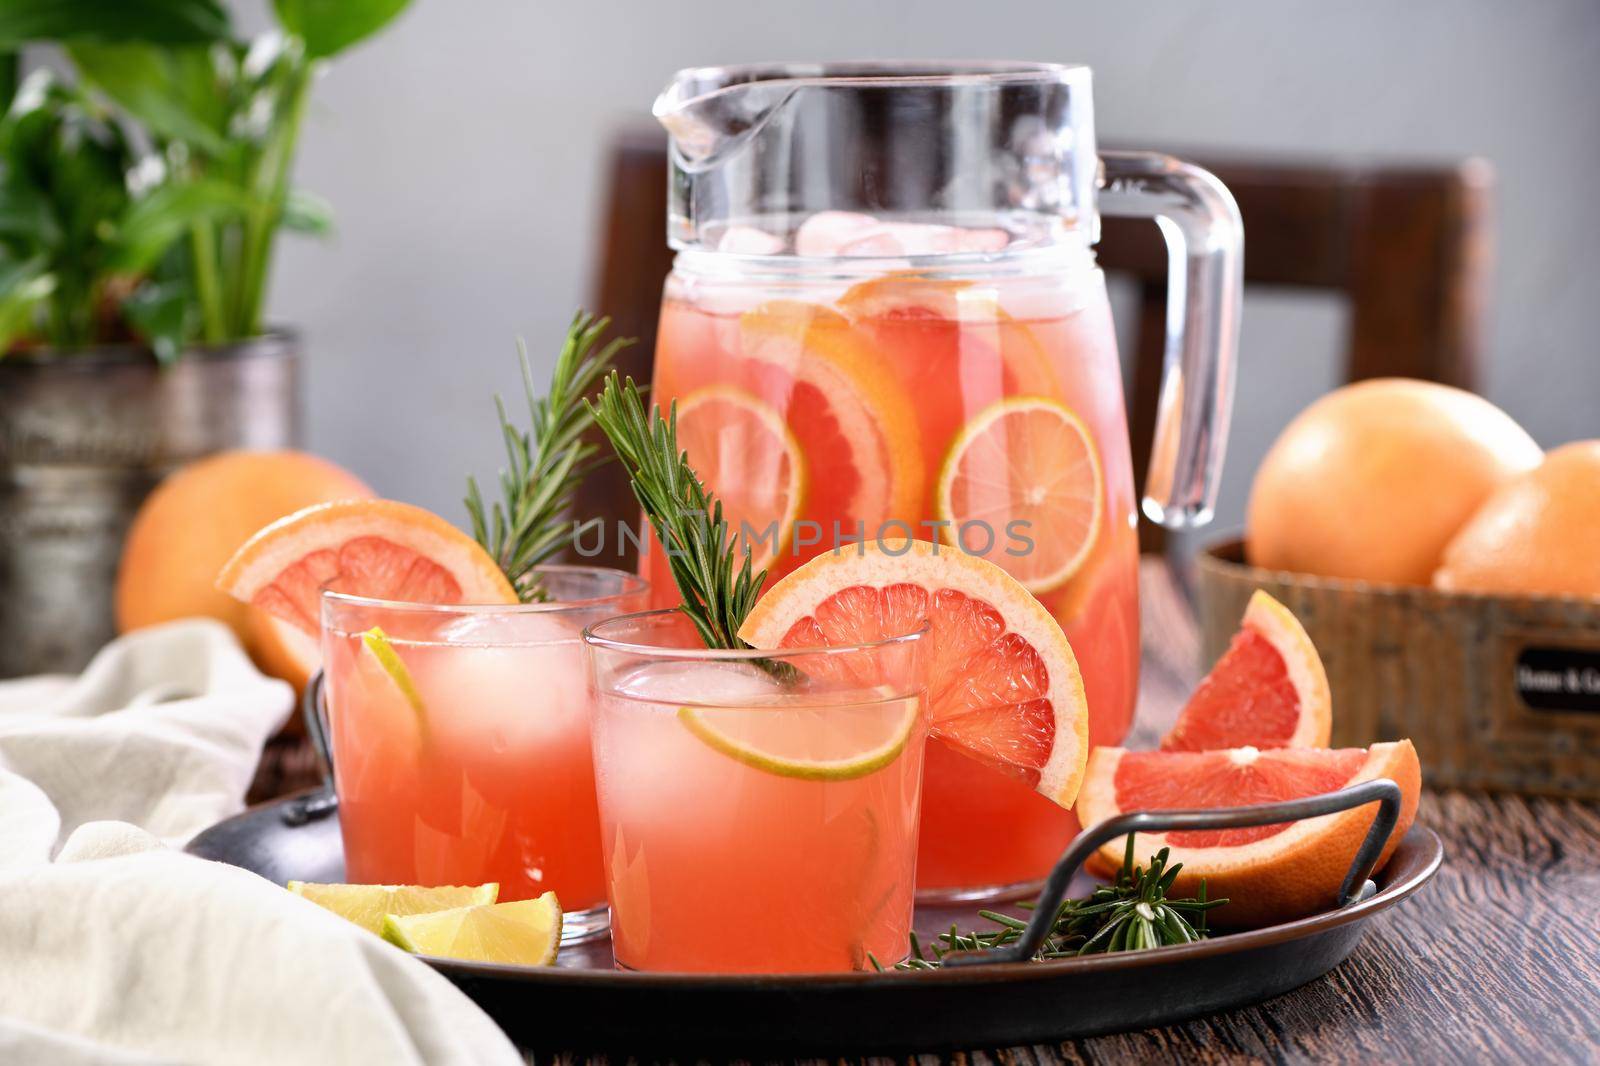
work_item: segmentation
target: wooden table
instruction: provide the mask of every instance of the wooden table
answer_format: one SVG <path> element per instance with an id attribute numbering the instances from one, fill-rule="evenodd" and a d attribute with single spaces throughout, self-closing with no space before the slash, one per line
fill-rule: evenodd
<path id="1" fill-rule="evenodd" d="M 1258 1006 L 1168 1027 L 1047 1045 L 917 1056 L 907 1062 L 934 1063 L 1255 1062 L 1600 1063 L 1600 804 L 1451 792 L 1425 794 L 1418 819 L 1444 838 L 1444 868 L 1416 898 L 1375 918 L 1370 933 L 1349 960 L 1322 979 Z M 1195 681 L 1198 640 L 1192 613 L 1167 569 L 1149 561 L 1142 576 L 1144 665 L 1137 730 L 1129 745 L 1148 745 L 1163 732 Z"/>

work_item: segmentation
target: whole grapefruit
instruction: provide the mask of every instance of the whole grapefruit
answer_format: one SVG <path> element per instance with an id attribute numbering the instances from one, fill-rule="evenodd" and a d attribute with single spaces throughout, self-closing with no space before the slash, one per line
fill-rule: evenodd
<path id="1" fill-rule="evenodd" d="M 310 505 L 338 499 L 372 497 L 372 491 L 355 476 L 328 461 L 303 452 L 234 450 L 198 460 L 171 473 L 141 505 L 126 540 L 119 566 L 115 602 L 119 632 L 183 617 L 206 616 L 228 623 L 263 671 L 302 687 L 316 662 L 316 643 L 215 588 L 217 573 L 237 549 L 262 526 Z"/>
<path id="2" fill-rule="evenodd" d="M 1541 448 L 1511 417 L 1485 399 L 1453 387 L 1411 379 L 1374 379 L 1335 390 L 1303 410 L 1278 437 L 1256 474 L 1247 511 L 1246 554 L 1252 565 L 1329 577 L 1401 584 L 1429 584 L 1447 543 L 1491 493 L 1507 481 L 1538 466 Z"/>
<path id="3" fill-rule="evenodd" d="M 1549 452 L 1540 466 L 1503 484 L 1480 508 L 1448 544 L 1433 583 L 1442 589 L 1510 594 L 1561 595 L 1600 597 L 1600 484 L 1600 439 L 1570 443 Z"/>

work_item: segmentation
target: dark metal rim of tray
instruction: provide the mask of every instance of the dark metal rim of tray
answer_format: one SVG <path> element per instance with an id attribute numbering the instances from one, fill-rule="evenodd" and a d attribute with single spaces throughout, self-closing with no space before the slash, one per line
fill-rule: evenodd
<path id="1" fill-rule="evenodd" d="M 691 987 L 710 992 L 759 985 L 773 990 L 835 988 L 857 991 L 895 986 L 966 985 L 1032 979 L 1049 970 L 1067 969 L 1090 977 L 1109 971 L 1149 968 L 1154 963 L 1173 965 L 1254 951 L 1304 939 L 1360 922 L 1406 899 L 1432 877 L 1443 859 L 1442 845 L 1434 831 L 1419 826 L 1411 830 L 1396 849 L 1376 894 L 1355 904 L 1275 926 L 1217 936 L 1190 944 L 1161 948 L 1158 956 L 1149 951 L 1101 954 L 1026 964 L 991 963 L 926 971 L 905 971 L 769 975 L 654 973 L 619 970 L 586 970 L 509 966 L 427 957 L 428 963 L 454 979 L 490 978 L 531 984 L 583 984 L 600 988 Z"/>
<path id="2" fill-rule="evenodd" d="M 1050 876 L 1037 915 L 1052 913 L 1078 866 L 1099 844 L 1134 830 L 1220 827 L 1294 820 L 1376 802 L 1381 806 L 1331 909 L 1308 918 L 1175 947 L 1032 963 L 1013 960 L 1033 953 L 1026 937 L 998 962 L 990 951 L 936 971 L 840 974 L 745 975 L 626 972 L 614 969 L 530 968 L 425 958 L 473 999 L 521 1046 L 538 1049 L 670 1052 L 739 1056 L 890 1052 L 1034 1043 L 1160 1025 L 1262 1001 L 1320 977 L 1349 956 L 1365 932 L 1367 919 L 1415 893 L 1443 861 L 1442 843 L 1431 830 L 1415 826 L 1399 842 L 1382 872 L 1367 879 L 1399 812 L 1399 789 L 1383 779 L 1285 804 L 1195 812 L 1132 812 L 1080 834 Z M 284 818 L 304 796 L 264 805 L 210 829 L 191 842 L 190 852 L 279 877 L 320 838 L 337 850 L 337 829 L 329 836 L 331 818 L 307 823 Z"/>

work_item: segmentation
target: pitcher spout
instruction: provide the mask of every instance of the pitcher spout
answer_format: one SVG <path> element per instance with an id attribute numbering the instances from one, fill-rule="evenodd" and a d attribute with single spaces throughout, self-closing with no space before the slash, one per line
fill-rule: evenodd
<path id="1" fill-rule="evenodd" d="M 678 73 L 656 99 L 652 112 L 670 136 L 669 239 L 674 247 L 799 256 L 798 227 L 820 214 L 852 214 L 887 223 L 1038 234 L 1033 243 L 1046 243 L 1065 230 L 1090 230 L 1095 169 L 1089 70 L 1085 67 L 1026 63 L 928 61 L 884 63 L 775 64 L 691 68 Z"/>
<path id="2" fill-rule="evenodd" d="M 728 71 L 721 68 L 697 68 L 679 72 L 656 99 L 651 112 L 668 133 L 676 163 L 686 171 L 697 172 L 713 167 L 758 135 L 764 126 L 787 104 L 797 89 L 789 79 L 757 79 L 730 81 Z"/>

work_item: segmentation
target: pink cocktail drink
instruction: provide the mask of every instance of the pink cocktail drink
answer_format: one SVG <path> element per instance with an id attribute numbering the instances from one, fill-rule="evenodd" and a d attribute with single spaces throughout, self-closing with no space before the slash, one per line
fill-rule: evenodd
<path id="1" fill-rule="evenodd" d="M 599 699 L 594 722 L 594 753 L 616 962 L 631 969 L 706 972 L 806 972 L 859 970 L 905 957 L 912 917 L 917 833 L 926 723 L 920 632 L 880 646 L 768 657 L 694 649 L 694 631 L 677 612 L 658 612 L 601 624 L 589 631 Z"/>
<path id="2" fill-rule="evenodd" d="M 602 569 L 551 567 L 544 572 L 548 590 L 564 600 L 540 604 L 468 607 L 400 604 L 325 593 L 323 636 L 330 732 L 348 880 L 359 883 L 442 885 L 499 882 L 501 901 L 529 898 L 554 890 L 566 913 L 569 940 L 603 930 L 605 895 L 590 743 L 591 700 L 581 635 L 584 625 L 640 605 L 645 585 L 630 575 Z"/>

